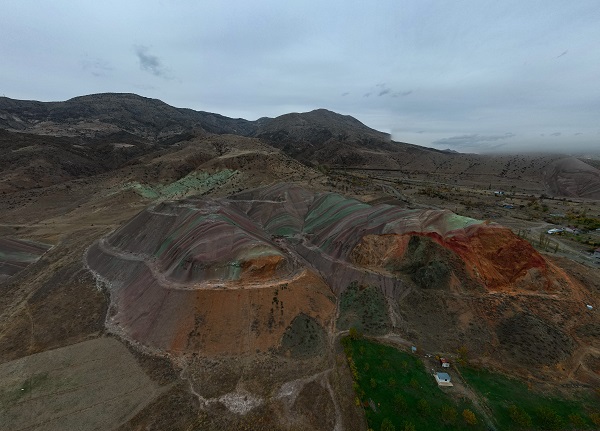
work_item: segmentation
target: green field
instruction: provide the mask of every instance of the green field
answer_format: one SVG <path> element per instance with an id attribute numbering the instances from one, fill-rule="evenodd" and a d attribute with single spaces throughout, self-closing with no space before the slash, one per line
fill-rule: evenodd
<path id="1" fill-rule="evenodd" d="M 482 420 L 469 403 L 463 401 L 457 402 L 439 388 L 418 357 L 389 346 L 363 339 L 354 339 L 347 337 L 341 340 L 353 375 L 357 404 L 363 405 L 369 427 L 375 431 L 384 430 L 481 430 L 485 429 Z M 462 414 L 465 409 L 475 412 L 476 424 L 468 425 Z"/>
<path id="2" fill-rule="evenodd" d="M 492 410 L 500 430 L 514 430 L 525 429 L 548 430 L 594 429 L 600 429 L 600 399 L 592 394 L 581 394 L 577 397 L 569 400 L 544 395 L 528 389 L 525 383 L 488 370 L 465 367 L 461 369 L 461 373 L 471 387 L 480 393 L 486 400 L 488 405 Z M 595 425 L 593 420 L 598 421 Z"/>

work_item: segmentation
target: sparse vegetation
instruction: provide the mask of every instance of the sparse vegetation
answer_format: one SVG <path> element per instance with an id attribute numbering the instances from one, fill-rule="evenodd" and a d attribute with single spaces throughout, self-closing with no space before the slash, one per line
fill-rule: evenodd
<path id="1" fill-rule="evenodd" d="M 352 337 L 356 338 L 359 333 L 374 335 L 384 334 L 389 329 L 390 325 L 385 298 L 382 293 L 377 287 L 371 286 L 362 286 L 354 283 L 341 295 L 340 302 L 340 313 L 337 324 L 340 329 L 350 329 Z"/>

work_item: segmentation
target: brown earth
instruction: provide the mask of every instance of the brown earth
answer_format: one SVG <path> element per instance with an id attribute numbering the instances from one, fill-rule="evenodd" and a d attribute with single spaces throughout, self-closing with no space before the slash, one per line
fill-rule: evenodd
<path id="1" fill-rule="evenodd" d="M 422 235 L 459 256 L 469 277 L 476 280 L 491 291 L 520 289 L 520 285 L 529 290 L 554 290 L 560 282 L 566 283 L 563 274 L 555 273 L 542 256 L 527 242 L 517 237 L 508 229 L 497 226 L 474 225 L 466 229 L 465 234 L 445 238 L 436 233 L 426 234 L 417 233 L 400 235 L 368 236 L 353 250 L 352 260 L 368 267 L 387 270 L 400 264 L 408 250 L 411 239 Z M 453 274 L 448 274 L 449 281 Z"/>
<path id="2" fill-rule="evenodd" d="M 520 155 L 486 156 L 445 152 L 389 140 L 389 136 L 368 127 L 351 117 L 320 109 L 305 113 L 286 114 L 275 118 L 264 118 L 254 121 L 228 118 L 220 115 L 172 107 L 158 100 L 145 98 L 132 94 L 116 94 L 107 93 L 79 97 L 63 102 L 47 103 L 0 98 L 0 127 L 7 130 L 25 132 L 35 135 L 68 137 L 79 140 L 78 146 L 70 150 L 72 158 L 78 157 L 90 147 L 90 141 L 100 143 L 107 160 L 117 159 L 121 161 L 141 152 L 152 152 L 186 140 L 195 135 L 209 133 L 256 137 L 265 144 L 279 148 L 287 155 L 308 165 L 383 171 L 408 179 L 430 178 L 443 183 L 469 185 L 489 183 L 500 189 L 509 189 L 514 186 L 522 189 L 566 196 L 597 197 L 599 179 L 596 169 L 581 160 L 571 159 L 567 162 L 562 155 Z M 18 149 L 36 155 L 46 146 L 43 140 L 27 145 L 21 145 Z M 49 169 L 47 154 L 27 168 L 28 172 Z M 69 171 L 86 163 L 82 160 L 74 160 L 72 164 L 61 167 Z M 89 165 L 88 169 L 97 169 L 97 165 Z"/>
<path id="3" fill-rule="evenodd" d="M 160 393 L 159 388 L 146 376 L 133 357 L 123 345 L 114 339 L 100 338 L 57 349 L 46 351 L 13 361 L 0 364 L 0 416 L 3 429 L 31 429 L 58 430 L 71 429 L 111 429 L 132 417 Z"/>
<path id="4" fill-rule="evenodd" d="M 545 179 L 548 186 L 552 193 L 559 196 L 575 196 L 596 199 L 600 199 L 600 170 L 574 157 L 557 160 L 546 167 Z"/>
<path id="5" fill-rule="evenodd" d="M 210 188 L 185 190 L 180 198 L 200 192 L 206 197 L 220 197 L 281 181 L 291 181 L 316 191 L 337 191 L 366 201 L 381 200 L 415 208 L 444 208 L 480 219 L 492 218 L 516 232 L 530 228 L 529 246 L 500 228 L 485 229 L 453 242 L 431 235 L 365 236 L 355 254 L 356 262 L 369 270 L 396 274 L 408 288 L 401 298 L 387 299 L 393 332 L 426 350 L 453 353 L 464 344 L 473 360 L 522 377 L 558 385 L 598 385 L 600 277 L 570 242 L 561 240 L 558 253 L 545 251 L 534 241 L 548 214 L 586 208 L 589 216 L 600 216 L 597 201 L 577 196 L 594 196 L 594 173 L 578 163 L 582 175 L 557 162 L 556 184 L 568 184 L 562 190 L 543 182 L 549 165 L 564 156 L 495 156 L 455 155 L 398 144 L 352 120 L 320 111 L 253 123 L 210 114 L 189 112 L 134 96 L 112 95 L 77 99 L 67 106 L 0 100 L 1 133 L 3 178 L 0 183 L 0 238 L 21 238 L 54 245 L 43 257 L 0 285 L 0 371 L 41 358 L 49 365 L 59 353 L 65 365 L 57 378 L 53 369 L 41 381 L 27 364 L 28 375 L 18 381 L 0 376 L 3 397 L 25 381 L 41 384 L 71 378 L 88 383 L 93 376 L 106 376 L 106 381 L 77 387 L 79 406 L 96 399 L 102 402 L 79 414 L 53 403 L 65 416 L 52 422 L 61 425 L 75 417 L 80 429 L 93 429 L 101 418 L 112 428 L 131 429 L 331 429 L 332 423 L 344 430 L 364 429 L 364 418 L 355 405 L 350 374 L 344 359 L 335 355 L 335 337 L 319 338 L 320 354 L 297 347 L 304 334 L 297 331 L 297 313 L 313 306 L 314 299 L 282 292 L 285 318 L 268 327 L 274 292 L 211 292 L 192 303 L 212 329 L 200 328 L 192 318 L 176 338 L 183 346 L 191 330 L 200 329 L 193 342 L 208 348 L 209 355 L 189 353 L 181 360 L 128 342 L 129 353 L 118 336 L 107 342 L 105 321 L 109 306 L 108 295 L 85 268 L 82 259 L 86 247 L 110 233 L 154 201 L 129 184 L 157 187 L 175 182 L 193 172 L 218 173 L 227 168 L 238 173 Z M 26 406 L 2 403 L 2 417 L 35 425 L 31 415 L 10 413 Z M 262 403 L 243 414 L 234 412 L 247 394 L 261 398 Z M 89 351 L 89 343 L 97 343 L 99 361 L 81 361 L 82 352 Z M 423 254 L 404 262 L 409 268 L 390 266 L 403 260 L 411 246 Z M 53 419 L 54 412 L 30 400 L 42 420 Z M 259 316 L 261 335 L 252 334 L 251 312 Z M 532 200 L 550 206 L 546 213 L 528 205 Z M 128 394 L 123 385 L 135 388 L 130 378 L 146 385 Z M 51 386 L 32 387 L 47 399 Z M 541 197 L 551 193 L 568 195 L 566 200 Z M 145 113 L 154 111 L 156 120 L 148 122 Z M 495 189 L 507 190 L 507 196 L 494 196 Z M 323 320 L 321 324 L 330 334 L 336 331 Z M 430 290 L 432 280 L 447 280 Z M 503 203 L 514 203 L 515 209 L 501 208 Z M 105 401 L 111 393 L 119 402 Z M 313 399 L 322 400 L 317 411 Z M 591 313 L 584 304 L 595 305 Z"/>

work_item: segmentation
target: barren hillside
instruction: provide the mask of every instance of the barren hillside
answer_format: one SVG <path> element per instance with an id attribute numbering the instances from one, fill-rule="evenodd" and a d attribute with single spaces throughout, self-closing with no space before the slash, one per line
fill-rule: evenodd
<path id="1" fill-rule="evenodd" d="M 485 156 L 447 153 L 392 141 L 353 118 L 322 110 L 248 121 L 177 108 L 135 95 L 104 94 L 46 103 L 0 99 L 0 168 L 0 377 L 0 416 L 11 428 L 100 429 L 103 423 L 114 429 L 365 430 L 364 408 L 356 404 L 352 369 L 339 341 L 351 328 L 382 341 L 418 346 L 420 355 L 469 351 L 469 361 L 563 391 L 573 387 L 590 388 L 598 384 L 598 270 L 588 252 L 596 231 L 559 238 L 545 234 L 550 224 L 577 222 L 582 207 L 588 224 L 600 217 L 596 196 L 596 171 L 584 163 L 561 156 Z M 569 199 L 552 199 L 542 194 L 551 192 Z"/>
<path id="2" fill-rule="evenodd" d="M 73 98 L 64 102 L 36 102 L 0 98 L 0 125 L 3 129 L 34 134 L 77 137 L 106 143 L 130 145 L 134 142 L 162 146 L 176 143 L 199 133 L 230 134 L 247 137 L 254 136 L 266 144 L 280 149 L 286 154 L 309 166 L 323 165 L 343 169 L 365 168 L 391 171 L 393 176 L 435 176 L 438 180 L 465 184 L 486 182 L 508 188 L 513 186 L 563 196 L 591 197 L 595 193 L 600 181 L 592 168 L 580 160 L 575 174 L 572 163 L 556 162 L 565 157 L 560 155 L 490 156 L 445 152 L 394 141 L 387 135 L 367 127 L 355 118 L 320 109 L 304 113 L 292 113 L 273 118 L 262 118 L 255 121 L 233 119 L 217 114 L 172 107 L 158 100 L 145 98 L 132 94 L 106 93 Z"/>

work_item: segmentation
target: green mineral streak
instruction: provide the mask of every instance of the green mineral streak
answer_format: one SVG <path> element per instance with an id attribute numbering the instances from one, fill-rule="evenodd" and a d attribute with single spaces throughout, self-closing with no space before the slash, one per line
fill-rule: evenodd
<path id="1" fill-rule="evenodd" d="M 265 256 L 281 256 L 282 254 L 275 249 L 271 247 L 265 246 L 254 247 L 245 249 L 239 253 L 239 258 L 243 261 Z"/>
<path id="2" fill-rule="evenodd" d="M 218 214 L 199 215 L 193 218 L 190 222 L 186 223 L 170 234 L 163 242 L 155 253 L 155 257 L 160 257 L 163 252 L 170 246 L 172 242 L 180 238 L 188 236 L 190 231 L 191 231 L 199 224 L 207 220 L 217 220 L 242 229 L 236 221 L 225 215 L 217 213 Z"/>
<path id="3" fill-rule="evenodd" d="M 242 269 L 241 268 L 241 264 L 237 261 L 233 261 L 235 262 L 231 262 L 228 269 L 229 269 L 229 273 L 228 275 L 230 280 L 239 280 L 241 273 Z"/>
<path id="4" fill-rule="evenodd" d="M 186 176 L 170 184 L 152 186 L 135 182 L 126 183 L 123 190 L 132 189 L 146 199 L 171 199 L 186 196 L 192 194 L 201 194 L 206 193 L 223 184 L 239 172 L 226 169 L 212 174 L 205 172 L 192 172 Z"/>
<path id="5" fill-rule="evenodd" d="M 318 204 L 316 208 L 312 208 L 306 218 L 304 228 L 304 232 L 311 233 L 324 224 L 336 223 L 343 218 L 352 213 L 359 210 L 370 207 L 369 205 L 353 199 L 349 199 L 337 194 L 327 194 Z M 345 206 L 347 208 L 340 209 Z"/>
<path id="6" fill-rule="evenodd" d="M 8 253 L 0 251 L 0 260 L 16 262 L 32 263 L 38 260 L 41 256 L 22 252 L 10 252 Z"/>
<path id="7" fill-rule="evenodd" d="M 319 248 L 320 250 L 325 252 L 325 251 L 329 249 L 330 246 L 332 241 L 331 238 L 327 238 Z"/>
<path id="8" fill-rule="evenodd" d="M 195 218 L 194 217 L 193 221 L 182 226 L 166 238 L 155 253 L 155 257 L 160 257 L 165 250 L 169 247 L 174 240 L 186 235 L 186 232 L 191 230 L 200 223 L 208 218 L 208 216 L 199 216 Z"/>
<path id="9" fill-rule="evenodd" d="M 281 226 L 274 230 L 273 233 L 275 235 L 285 237 L 290 237 L 298 233 L 298 229 L 290 226 Z"/>
<path id="10" fill-rule="evenodd" d="M 285 213 L 276 216 L 269 220 L 265 225 L 265 230 L 274 235 L 289 237 L 299 232 L 299 228 L 296 226 L 298 223 L 296 219 L 292 215 Z"/>
<path id="11" fill-rule="evenodd" d="M 449 231 L 460 229 L 463 229 L 470 226 L 483 223 L 479 220 L 459 215 L 453 213 L 448 215 L 446 219 L 447 226 Z"/>
<path id="12" fill-rule="evenodd" d="M 169 198 L 188 195 L 190 192 L 197 193 L 205 193 L 224 183 L 238 172 L 226 169 L 225 170 L 212 174 L 204 172 L 193 172 L 175 182 L 165 186 L 160 191 L 162 197 Z"/>
<path id="13" fill-rule="evenodd" d="M 22 239 L 18 239 L 18 243 L 28 244 L 35 247 L 41 248 L 45 250 L 49 250 L 53 247 L 51 244 L 43 243 L 31 240 Z"/>
<path id="14" fill-rule="evenodd" d="M 159 197 L 159 193 L 149 185 L 143 185 L 137 182 L 128 183 L 125 187 L 125 189 L 133 189 L 137 193 L 143 197 L 147 199 L 155 199 Z"/>

